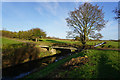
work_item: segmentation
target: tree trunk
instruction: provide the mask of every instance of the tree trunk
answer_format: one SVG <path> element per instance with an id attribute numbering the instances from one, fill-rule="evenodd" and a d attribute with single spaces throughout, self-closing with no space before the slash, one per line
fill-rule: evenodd
<path id="1" fill-rule="evenodd" d="M 80 39 L 82 43 L 83 44 L 82 49 L 85 49 L 86 41 L 86 36 L 81 34 L 80 37 Z"/>
<path id="2" fill-rule="evenodd" d="M 36 37 L 36 41 L 37 43 L 37 39 Z"/>
<path id="3" fill-rule="evenodd" d="M 81 49 L 85 49 L 86 41 L 83 45 L 83 48 Z"/>
<path id="4" fill-rule="evenodd" d="M 81 49 L 85 49 L 86 41 L 86 32 L 84 31 L 83 39 L 83 43 L 81 44 L 83 44 L 83 48 Z"/>

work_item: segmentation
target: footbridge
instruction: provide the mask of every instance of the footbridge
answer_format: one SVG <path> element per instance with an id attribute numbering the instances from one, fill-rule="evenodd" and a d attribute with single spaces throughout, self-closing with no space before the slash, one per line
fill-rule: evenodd
<path id="1" fill-rule="evenodd" d="M 68 51 L 68 49 L 71 53 L 72 52 L 77 50 L 77 48 L 71 47 L 65 47 L 53 46 L 39 46 L 42 48 L 46 48 L 47 50 L 52 49 L 61 50 Z"/>

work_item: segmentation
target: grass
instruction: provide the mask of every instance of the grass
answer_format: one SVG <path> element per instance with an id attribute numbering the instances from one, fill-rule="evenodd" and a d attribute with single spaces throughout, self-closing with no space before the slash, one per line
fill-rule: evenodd
<path id="1" fill-rule="evenodd" d="M 37 47 L 31 43 L 25 43 L 29 41 L 22 42 L 24 41 L 22 40 L 14 39 L 3 37 L 1 39 L 0 37 L 0 41 L 2 41 L 2 46 L 1 44 L 2 52 L 2 56 L 3 60 L 2 58 L 3 63 L 3 67 L 5 67 L 12 66 L 14 62 L 15 64 L 24 63 L 25 61 L 29 61 L 29 59 L 30 61 L 29 56 L 32 55 L 32 60 L 33 60 L 44 57 L 52 55 L 54 54 L 52 54 L 48 51 L 44 52 L 44 50 L 43 50 L 39 47 Z"/>
<path id="2" fill-rule="evenodd" d="M 120 70 L 119 65 L 120 67 L 120 61 L 119 63 L 120 59 L 117 57 L 120 57 L 120 53 L 117 52 L 119 51 L 109 50 L 88 50 L 84 51 L 79 53 L 80 54 L 75 54 L 59 61 L 48 65 L 48 66 L 43 69 L 33 73 L 21 79 L 29 79 L 33 80 L 41 78 L 109 78 L 113 79 L 116 78 L 120 78 L 119 73 L 120 75 Z M 79 66 L 78 68 L 68 69 L 62 69 L 61 66 L 62 65 L 66 62 L 72 59 L 73 58 L 75 58 L 81 56 L 85 56 L 83 55 L 87 55 L 89 59 L 89 62 L 87 64 Z M 58 77 L 55 76 L 60 76 Z"/>
<path id="3" fill-rule="evenodd" d="M 107 42 L 106 46 L 111 45 L 112 45 L 113 48 L 118 48 L 118 42 L 111 41 L 107 41 Z"/>
<path id="4" fill-rule="evenodd" d="M 117 48 L 118 50 L 118 42 L 112 41 L 88 41 L 87 44 L 90 45 L 94 45 L 104 42 L 106 42 L 106 44 L 104 44 L 104 48 L 108 48 L 109 45 L 111 45 L 110 49 L 111 48 Z M 101 46 L 96 47 L 99 48 L 101 48 Z"/>
<path id="5" fill-rule="evenodd" d="M 52 75 L 51 77 L 59 76 L 61 78 L 109 78 L 113 79 L 116 78 L 120 78 L 120 70 L 119 65 L 120 67 L 120 63 L 119 60 L 120 62 L 119 56 L 120 58 L 120 53 L 117 52 L 119 51 L 105 50 L 107 51 L 99 50 L 88 50 L 84 52 L 84 55 L 87 55 L 90 61 L 86 64 L 78 67 L 79 68 L 75 68 L 71 70 L 65 69 L 64 71 L 59 69 L 58 68 L 58 72 L 57 73 Z M 51 75 L 46 75 L 49 76 Z"/>
<path id="6" fill-rule="evenodd" d="M 9 50 L 11 49 L 15 49 L 21 47 L 23 47 L 22 43 L 23 45 L 23 42 L 21 41 L 19 41 L 15 39 L 16 40 L 9 38 L 3 37 L 1 38 L 0 39 L 0 40 L 2 43 L 0 46 L 4 52 L 4 50 L 8 50 L 10 52 Z"/>
<path id="7" fill-rule="evenodd" d="M 48 43 L 61 43 L 74 44 L 81 45 L 83 44 L 79 41 L 73 41 L 67 40 L 63 40 L 49 39 L 41 39 L 41 41 L 39 43 L 43 42 Z M 118 50 L 118 42 L 112 41 L 87 41 L 87 43 L 85 44 L 90 45 L 95 45 L 103 42 L 107 42 L 108 43 L 104 44 L 104 48 L 108 48 L 109 45 L 111 45 L 110 49 L 111 48 L 117 48 Z M 99 48 L 101 48 L 101 46 L 96 47 Z"/>
<path id="8" fill-rule="evenodd" d="M 29 75 L 24 78 L 25 79 L 29 78 L 30 79 L 43 78 L 51 75 L 49 74 L 51 73 L 55 74 L 50 76 L 54 77 L 55 75 L 59 75 L 62 78 L 93 78 L 120 78 L 119 76 L 120 72 L 119 73 L 120 69 L 119 67 L 120 65 L 120 59 L 119 60 L 118 56 L 120 57 L 120 53 L 117 52 L 119 51 L 107 50 L 88 50 L 84 52 L 80 52 L 79 54 L 76 54 L 69 56 L 66 58 L 54 63 L 48 65 L 48 66 L 41 70 L 37 72 L 33 73 Z M 71 58 L 75 57 L 82 56 L 83 53 L 89 57 L 90 61 L 86 64 L 77 68 L 76 68 L 72 70 L 66 70 L 61 72 L 61 69 L 59 67 L 65 63 L 65 62 L 70 60 Z M 23 45 L 20 45 L 23 43 L 23 40 L 14 39 L 2 37 L 1 39 L 0 37 L 0 41 L 2 41 L 3 48 L 2 46 L 3 51 L 6 50 L 7 55 L 9 52 L 10 54 L 14 52 L 17 48 L 23 47 Z M 41 41 L 37 42 L 25 40 L 24 41 L 29 42 L 30 42 L 42 45 L 49 45 L 49 46 L 55 43 L 59 43 L 76 44 L 81 44 L 81 42 L 77 41 L 62 40 L 50 39 L 41 39 Z M 87 44 L 90 45 L 94 45 L 102 42 L 106 42 L 108 43 L 103 45 L 108 48 L 109 45 L 112 45 L 111 49 L 112 48 L 118 48 L 118 42 L 110 41 L 88 41 Z M 57 72 L 55 70 L 59 71 L 56 73 L 53 72 Z M 41 54 L 41 56 L 45 56 L 43 55 Z"/>
<path id="9" fill-rule="evenodd" d="M 79 44 L 77 43 L 81 44 L 80 41 L 76 41 L 64 40 L 51 39 L 40 39 L 41 41 L 39 42 L 41 42 L 54 43 L 61 43 L 74 44 Z"/>
<path id="10" fill-rule="evenodd" d="M 7 50 L 10 52 L 11 50 L 11 49 L 15 49 L 21 47 L 22 47 L 23 42 L 19 41 L 9 38 L 4 37 L 0 37 L 0 43 L 1 41 L 0 48 L 2 48 L 2 51 Z M 9 51 L 9 50 L 10 50 L 10 51 Z"/>
<path id="11" fill-rule="evenodd" d="M 0 37 L 0 40 L 4 46 L 5 45 L 17 44 L 24 43 L 19 41 L 13 40 L 9 38 L 2 37 L 1 39 Z"/>
<path id="12" fill-rule="evenodd" d="M 54 72 L 56 68 L 57 69 L 59 67 L 61 67 L 59 66 L 63 64 L 67 61 L 68 61 L 73 58 L 84 55 L 82 53 L 80 54 L 76 54 L 69 56 L 68 57 L 58 61 L 58 62 L 53 63 L 48 65 L 48 66 L 43 69 L 33 73 L 21 79 L 22 80 L 26 79 L 24 80 L 28 79 L 31 80 L 29 79 L 34 80 L 35 80 L 39 78 L 43 78 L 49 74 L 50 72 Z"/>
<path id="13" fill-rule="evenodd" d="M 120 78 L 119 76 L 120 72 L 118 71 L 120 71 L 119 67 L 120 65 L 120 61 L 119 63 L 120 59 L 117 57 L 120 57 L 120 53 L 118 51 L 108 50 L 88 50 L 88 52 L 84 53 L 90 58 L 90 62 L 87 64 L 85 65 L 88 66 L 87 68 L 89 67 L 88 71 L 91 71 L 90 74 L 91 72 L 90 76 L 89 74 L 84 75 L 87 76 L 89 78 L 95 78 L 93 77 L 98 78 Z M 93 73 L 92 71 L 94 71 L 95 72 L 93 76 L 92 72 Z M 94 64 L 94 66 L 92 65 L 90 64 Z M 87 71 L 87 69 L 85 70 Z"/>
<path id="14" fill-rule="evenodd" d="M 19 44 L 26 42 L 37 43 L 35 44 L 46 45 L 52 45 L 52 42 L 46 41 L 45 40 L 36 42 L 31 40 L 27 40 L 17 39 L 2 37 L 0 37 L 0 42 L 2 42 L 1 46 L 2 45 L 6 45 Z"/>
<path id="15" fill-rule="evenodd" d="M 39 41 L 37 42 L 29 40 L 24 40 L 14 39 L 2 37 L 1 39 L 0 37 L 0 42 L 1 40 L 3 45 L 16 44 L 23 43 L 23 41 L 26 42 L 30 42 L 35 43 L 41 45 L 45 46 L 44 45 L 48 46 L 52 46 L 54 44 L 61 43 L 65 44 L 63 43 L 68 44 L 74 44 L 81 45 L 83 44 L 79 41 L 63 40 L 51 39 L 39 39 Z M 87 41 L 87 43 L 85 44 L 90 45 L 95 45 L 99 43 L 106 42 L 108 43 L 104 44 L 104 47 L 102 48 L 108 48 L 108 46 L 112 46 L 109 48 L 117 48 L 118 50 L 118 42 L 112 41 Z M 96 47 L 99 48 L 101 48 L 101 46 Z"/>

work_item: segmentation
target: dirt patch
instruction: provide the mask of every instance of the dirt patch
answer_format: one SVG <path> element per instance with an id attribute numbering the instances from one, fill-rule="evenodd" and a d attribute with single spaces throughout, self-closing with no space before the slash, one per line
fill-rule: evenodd
<path id="1" fill-rule="evenodd" d="M 80 67 L 78 66 L 86 64 L 89 60 L 87 56 L 83 57 L 81 57 L 73 58 L 69 61 L 64 64 L 64 67 Z"/>

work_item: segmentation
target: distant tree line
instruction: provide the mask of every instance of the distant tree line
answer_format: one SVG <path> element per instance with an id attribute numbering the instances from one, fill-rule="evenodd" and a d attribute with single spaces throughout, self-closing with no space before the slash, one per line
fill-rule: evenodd
<path id="1" fill-rule="evenodd" d="M 12 38 L 17 38 L 22 39 L 31 40 L 36 39 L 34 40 L 38 41 L 38 38 L 45 38 L 46 36 L 46 34 L 42 29 L 38 28 L 35 28 L 25 31 L 14 32 L 5 30 L 0 31 L 2 32 L 2 36 Z"/>

